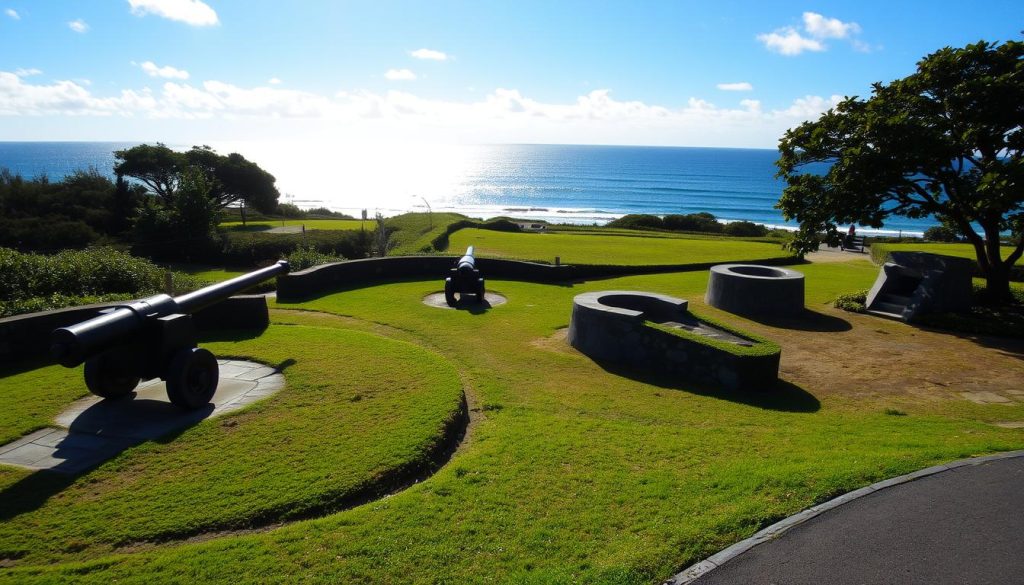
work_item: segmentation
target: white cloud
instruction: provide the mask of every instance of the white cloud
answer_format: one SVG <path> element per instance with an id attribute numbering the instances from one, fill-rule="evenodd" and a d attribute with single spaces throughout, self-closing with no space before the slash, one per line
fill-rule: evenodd
<path id="1" fill-rule="evenodd" d="M 89 30 L 89 26 L 84 20 L 80 19 L 76 19 L 67 23 L 68 27 L 73 31 L 81 34 L 85 33 Z"/>
<path id="2" fill-rule="evenodd" d="M 153 14 L 171 20 L 183 22 L 192 26 L 211 26 L 219 24 L 218 15 L 210 6 L 200 0 L 128 0 L 133 15 L 142 16 L 149 14 Z"/>
<path id="3" fill-rule="evenodd" d="M 23 68 L 19 68 L 13 72 L 17 77 L 28 77 L 42 74 L 42 71 L 36 68 L 31 68 L 27 69 Z"/>
<path id="4" fill-rule="evenodd" d="M 12 19 L 16 20 L 20 20 L 20 18 L 21 18 L 19 14 L 16 10 L 10 8 L 6 8 L 4 12 L 6 15 Z"/>
<path id="5" fill-rule="evenodd" d="M 196 120 L 245 121 L 246 129 L 263 128 L 273 119 L 292 120 L 286 126 L 294 129 L 301 119 L 320 132 L 334 123 L 370 128 L 373 135 L 390 129 L 466 137 L 470 140 L 563 142 L 637 144 L 674 144 L 772 147 L 784 130 L 808 119 L 813 119 L 837 103 L 841 97 L 804 96 L 780 108 L 770 109 L 757 100 L 742 100 L 736 107 L 723 107 L 693 96 L 681 107 L 617 100 L 608 89 L 593 90 L 568 102 L 543 102 L 512 88 L 499 88 L 471 101 L 446 101 L 426 98 L 404 91 L 344 91 L 329 95 L 280 88 L 271 86 L 243 87 L 220 81 L 209 81 L 196 85 L 172 80 L 155 89 L 124 90 L 110 96 L 97 95 L 84 83 L 67 80 L 35 84 L 15 73 L 0 71 L 0 118 L 11 116 L 74 116 L 135 118 L 132 128 L 145 128 L 138 120 Z"/>
<path id="6" fill-rule="evenodd" d="M 804 35 L 794 27 L 790 26 L 781 28 L 769 33 L 757 34 L 756 39 L 764 44 L 767 49 L 788 56 L 798 55 L 806 51 L 824 52 L 828 48 L 823 41 L 830 39 L 841 39 L 848 40 L 856 51 L 869 52 L 871 47 L 853 36 L 861 33 L 861 27 L 856 22 L 844 22 L 836 18 L 830 18 L 814 12 L 804 12 L 802 15 Z"/>
<path id="7" fill-rule="evenodd" d="M 169 79 L 178 79 L 185 80 L 189 78 L 189 72 L 170 66 L 166 66 L 160 67 L 151 61 L 147 61 L 140 64 L 143 71 L 152 77 L 157 77 Z"/>
<path id="8" fill-rule="evenodd" d="M 752 91 L 753 89 L 752 85 L 748 82 L 738 82 L 736 83 L 721 83 L 716 85 L 717 89 L 725 91 Z"/>
<path id="9" fill-rule="evenodd" d="M 755 38 L 763 43 L 770 50 L 784 55 L 791 56 L 798 55 L 805 51 L 813 51 L 817 52 L 824 51 L 826 48 L 824 44 L 817 40 L 804 37 L 795 29 L 791 27 L 787 27 L 770 33 L 760 34 Z"/>
<path id="10" fill-rule="evenodd" d="M 274 77 L 268 80 L 268 83 L 272 85 L 278 85 L 282 83 L 282 80 L 278 78 Z"/>
<path id="11" fill-rule="evenodd" d="M 835 18 L 827 18 L 820 14 L 812 12 L 803 12 L 804 27 L 808 34 L 816 38 L 821 39 L 831 38 L 840 39 L 848 38 L 850 35 L 859 33 L 861 30 L 860 26 L 854 22 L 845 23 Z"/>
<path id="12" fill-rule="evenodd" d="M 409 69 L 390 69 L 383 75 L 386 79 L 394 81 L 409 81 L 417 79 L 417 77 L 415 73 Z"/>
<path id="13" fill-rule="evenodd" d="M 445 61 L 449 59 L 449 57 L 445 52 L 430 49 L 423 48 L 409 52 L 411 53 L 409 54 L 416 59 L 427 60 Z"/>

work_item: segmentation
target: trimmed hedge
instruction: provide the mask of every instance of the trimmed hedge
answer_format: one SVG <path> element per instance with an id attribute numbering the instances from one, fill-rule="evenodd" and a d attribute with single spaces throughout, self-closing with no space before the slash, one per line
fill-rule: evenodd
<path id="1" fill-rule="evenodd" d="M 220 258 L 210 260 L 233 266 L 255 266 L 271 263 L 288 256 L 301 248 L 336 257 L 355 259 L 368 257 L 372 244 L 372 233 L 360 231 L 332 230 L 309 230 L 302 234 L 272 234 L 256 232 L 233 232 L 225 234 L 224 245 Z"/>

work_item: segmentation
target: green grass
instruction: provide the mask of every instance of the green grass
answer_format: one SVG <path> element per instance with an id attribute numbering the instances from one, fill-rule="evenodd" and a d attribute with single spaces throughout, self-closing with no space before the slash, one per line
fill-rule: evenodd
<path id="1" fill-rule="evenodd" d="M 604 235 L 569 233 L 515 233 L 468 228 L 454 232 L 450 238 L 449 251 L 460 251 L 471 245 L 475 246 L 475 252 L 484 257 L 502 257 L 553 263 L 556 255 L 566 264 L 673 265 L 718 262 L 730 262 L 756 259 L 783 258 L 789 255 L 779 244 L 735 239 L 684 236 Z"/>
<path id="2" fill-rule="evenodd" d="M 415 254 L 432 251 L 432 244 L 435 238 L 443 234 L 451 224 L 469 219 L 461 214 L 449 213 L 408 213 L 386 219 L 386 226 L 391 232 L 391 241 L 394 247 L 391 251 L 392 255 Z"/>
<path id="3" fill-rule="evenodd" d="M 287 386 L 282 392 L 239 413 L 199 423 L 171 440 L 151 442 L 132 449 L 68 485 L 64 478 L 15 470 L 1 476 L 5 508 L 22 512 L 0 524 L 0 558 L 20 558 L 25 563 L 96 554 L 139 541 L 157 541 L 216 530 L 237 529 L 340 508 L 348 499 L 385 488 L 401 474 L 430 466 L 431 451 L 442 441 L 446 426 L 455 419 L 463 396 L 458 372 L 441 357 L 410 344 L 362 332 L 325 327 L 275 325 L 256 338 L 205 344 L 220 356 L 250 356 L 270 364 L 284 364 Z M 13 410 L 28 408 L 21 404 L 41 403 L 32 410 L 33 423 L 23 422 L 26 413 L 4 413 L 3 437 L 38 426 L 39 419 L 54 414 L 56 404 L 83 393 L 78 372 L 48 368 L 41 377 L 34 371 L 8 379 L 23 402 L 12 405 Z M 49 383 L 27 397 L 21 389 L 44 380 Z"/>
<path id="4" fill-rule="evenodd" d="M 507 296 L 509 303 L 478 314 L 423 306 L 422 297 L 439 289 L 440 280 L 385 283 L 284 307 L 332 313 L 274 312 L 277 325 L 261 338 L 213 348 L 223 353 L 254 355 L 270 362 L 303 355 L 287 372 L 290 388 L 278 399 L 238 415 L 239 426 L 225 427 L 231 418 L 205 423 L 170 441 L 139 448 L 54 494 L 39 510 L 5 521 L 5 540 L 30 549 L 21 566 L 0 570 L 0 580 L 19 583 L 72 580 L 89 583 L 213 582 L 508 583 L 652 583 L 800 509 L 874 481 L 965 456 L 1024 447 L 1024 434 L 981 422 L 1024 418 L 1024 405 L 977 405 L 963 401 L 910 401 L 869 392 L 845 397 L 815 386 L 731 397 L 616 375 L 568 348 L 557 335 L 569 322 L 573 295 L 594 290 L 647 290 L 689 299 L 695 311 L 745 331 L 754 323 L 703 305 L 707 271 L 627 277 L 563 286 L 492 280 L 489 288 Z M 403 389 L 393 378 L 406 369 L 391 346 L 404 349 L 423 368 L 443 356 L 434 375 L 409 374 L 415 388 L 435 388 L 444 396 L 422 389 L 401 405 L 383 401 L 376 412 L 390 424 L 393 417 L 417 420 L 421 445 L 454 399 L 450 369 L 467 388 L 477 419 L 463 448 L 431 478 L 393 495 L 356 508 L 254 534 L 229 535 L 206 542 L 167 545 L 128 554 L 107 555 L 110 543 L 164 524 L 164 514 L 180 525 L 186 518 L 231 517 L 220 505 L 243 514 L 240 504 L 261 505 L 248 489 L 276 499 L 325 473 L 349 473 L 341 450 L 293 446 L 303 434 L 263 431 L 275 412 L 302 430 L 343 442 L 363 455 L 350 458 L 363 469 L 391 451 L 372 451 L 380 440 L 397 441 L 394 427 L 352 426 L 353 412 L 371 401 L 345 402 L 358 384 L 380 379 L 379 395 Z M 807 277 L 807 306 L 820 311 L 837 293 L 869 287 L 879 269 L 866 261 L 797 266 Z M 120 508 L 136 488 L 146 491 L 145 506 Z M 245 448 L 255 462 L 231 463 L 224 455 Z M 171 482 L 185 493 L 145 486 L 141 479 Z M 871 321 L 868 327 L 905 331 L 906 325 Z M 391 336 L 426 349 L 378 338 L 366 333 Z M 230 494 L 210 503 L 202 491 Z M 201 459 L 203 473 L 192 474 L 193 457 Z M 893 342 L 909 344 L 910 332 Z"/>
<path id="5" fill-rule="evenodd" d="M 973 245 L 965 243 L 938 243 L 911 242 L 907 243 L 879 243 L 871 245 L 871 253 L 872 259 L 879 263 L 883 262 L 889 252 L 900 251 L 917 251 L 966 258 L 976 261 L 977 257 Z M 1012 252 L 1013 248 L 1006 246 L 1001 246 L 1001 256 L 1004 260 Z M 1021 264 L 1020 259 L 1016 264 Z"/>
<path id="6" fill-rule="evenodd" d="M 375 223 L 371 220 L 366 221 L 343 219 L 288 219 L 286 220 L 270 220 L 248 221 L 244 227 L 241 221 L 222 222 L 219 226 L 231 231 L 264 231 L 274 228 L 293 226 L 304 226 L 308 230 L 350 230 L 373 229 Z"/>

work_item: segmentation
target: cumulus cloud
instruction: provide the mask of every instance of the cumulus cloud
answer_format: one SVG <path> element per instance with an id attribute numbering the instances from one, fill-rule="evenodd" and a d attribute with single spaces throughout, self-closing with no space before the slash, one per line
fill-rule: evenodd
<path id="1" fill-rule="evenodd" d="M 734 83 L 721 83 L 716 85 L 717 89 L 725 91 L 753 91 L 753 86 L 748 82 L 738 82 Z"/>
<path id="2" fill-rule="evenodd" d="M 421 48 L 410 52 L 411 56 L 417 59 L 426 60 L 445 61 L 449 59 L 449 57 L 445 52 L 425 48 Z"/>
<path id="3" fill-rule="evenodd" d="M 153 61 L 146 61 L 140 64 L 142 70 L 152 77 L 158 77 L 168 79 L 176 79 L 185 80 L 189 78 L 189 72 L 170 66 L 159 67 Z"/>
<path id="4" fill-rule="evenodd" d="M 866 52 L 871 49 L 869 45 L 853 37 L 861 32 L 861 27 L 856 22 L 844 22 L 836 18 L 830 18 L 814 12 L 804 12 L 802 16 L 803 24 L 803 34 L 792 26 L 783 27 L 772 32 L 757 35 L 756 39 L 763 43 L 765 47 L 771 51 L 790 56 L 798 55 L 806 51 L 818 52 L 827 50 L 827 45 L 823 42 L 828 39 L 839 39 L 848 40 L 855 50 Z"/>
<path id="5" fill-rule="evenodd" d="M 274 77 L 273 77 L 268 80 L 268 84 L 274 85 L 278 85 L 282 83 L 282 80 L 278 78 Z"/>
<path id="6" fill-rule="evenodd" d="M 808 34 L 815 38 L 822 39 L 830 38 L 841 39 L 847 38 L 853 34 L 859 33 L 861 29 L 857 23 L 853 22 L 845 23 L 835 18 L 828 18 L 820 14 L 812 12 L 803 12 L 804 27 Z"/>
<path id="7" fill-rule="evenodd" d="M 73 31 L 77 33 L 83 34 L 87 32 L 90 27 L 84 20 L 80 19 L 76 19 L 67 23 L 68 27 Z"/>
<path id="8" fill-rule="evenodd" d="M 409 81 L 417 79 L 417 77 L 415 73 L 409 69 L 390 69 L 383 75 L 386 79 L 394 81 Z"/>
<path id="9" fill-rule="evenodd" d="M 7 16 L 14 20 L 20 20 L 20 17 L 21 18 L 19 14 L 16 10 L 10 8 L 6 8 L 4 12 Z"/>
<path id="10" fill-rule="evenodd" d="M 128 0 L 132 14 L 139 16 L 151 14 L 164 18 L 185 23 L 194 26 L 211 26 L 219 24 L 218 15 L 210 6 L 200 0 Z"/>

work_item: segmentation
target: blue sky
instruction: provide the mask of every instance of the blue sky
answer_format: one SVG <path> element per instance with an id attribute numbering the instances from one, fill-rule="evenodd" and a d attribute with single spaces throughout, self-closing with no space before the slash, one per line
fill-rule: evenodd
<path id="1" fill-rule="evenodd" d="M 772 147 L 786 128 L 818 115 L 842 95 L 866 95 L 873 81 L 889 81 L 911 73 L 918 58 L 943 46 L 1020 38 L 1024 12 L 1018 2 L 745 2 L 633 1 L 401 2 L 154 0 L 56 1 L 0 0 L 0 140 L 159 140 L 174 144 L 243 140 L 412 140 L 458 142 L 530 142 Z"/>

